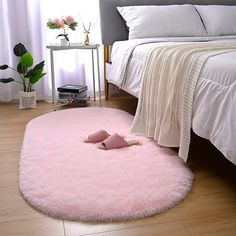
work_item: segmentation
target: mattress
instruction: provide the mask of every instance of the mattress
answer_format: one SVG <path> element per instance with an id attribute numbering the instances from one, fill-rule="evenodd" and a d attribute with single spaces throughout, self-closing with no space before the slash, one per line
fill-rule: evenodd
<path id="1" fill-rule="evenodd" d="M 210 140 L 212 144 L 216 146 L 224 155 L 227 159 L 236 164 L 236 146 L 233 141 L 236 140 L 236 124 L 235 120 L 236 102 L 236 52 L 234 51 L 211 57 L 207 60 L 200 74 L 194 94 L 192 126 L 193 131 L 198 135 L 202 137 Z M 173 39 L 163 39 L 147 40 L 146 44 L 144 39 L 141 43 L 135 42 L 133 44 L 137 44 L 132 51 L 126 65 L 125 74 L 123 77 L 116 73 L 117 77 L 111 76 L 109 78 L 109 82 L 114 83 L 124 90 L 137 97 L 138 97 L 142 80 L 142 76 L 147 55 L 152 48 L 164 45 L 189 43 L 190 42 L 189 38 Z M 114 43 L 112 57 L 112 61 L 121 60 L 119 50 L 127 46 L 124 41 Z M 191 39 L 191 43 L 195 41 L 217 40 L 223 42 L 236 42 L 236 36 L 231 36 L 227 37 L 203 38 L 197 38 Z"/>

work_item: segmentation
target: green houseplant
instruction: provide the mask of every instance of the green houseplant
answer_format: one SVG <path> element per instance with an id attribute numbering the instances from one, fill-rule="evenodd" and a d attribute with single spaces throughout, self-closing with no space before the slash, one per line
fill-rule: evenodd
<path id="1" fill-rule="evenodd" d="M 19 57 L 19 62 L 16 69 L 8 65 L 4 64 L 5 65 L 0 65 L 0 70 L 5 70 L 9 69 L 14 71 L 19 79 L 15 79 L 11 77 L 9 78 L 0 78 L 0 82 L 4 83 L 8 83 L 13 82 L 20 83 L 22 86 L 22 90 L 20 93 L 20 108 L 33 108 L 36 107 L 36 94 L 33 88 L 33 85 L 37 83 L 46 73 L 43 72 L 43 67 L 44 69 L 45 62 L 43 61 L 37 64 L 32 68 L 33 64 L 33 58 L 30 52 L 28 52 L 23 44 L 19 43 L 14 46 L 13 53 L 14 51 L 15 56 Z M 35 98 L 34 100 L 32 97 L 33 95 Z M 23 95 L 23 100 L 21 100 L 21 99 Z M 25 104 L 25 106 L 23 107 L 21 106 Z"/>

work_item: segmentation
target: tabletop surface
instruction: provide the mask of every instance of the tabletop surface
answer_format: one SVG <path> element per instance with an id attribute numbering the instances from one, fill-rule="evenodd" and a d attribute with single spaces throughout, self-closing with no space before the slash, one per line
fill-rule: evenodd
<path id="1" fill-rule="evenodd" d="M 71 43 L 70 45 L 66 46 L 62 46 L 59 44 L 51 44 L 46 46 L 46 48 L 53 50 L 61 50 L 76 49 L 97 49 L 99 46 L 99 44 L 96 44 L 84 45 L 80 43 Z"/>

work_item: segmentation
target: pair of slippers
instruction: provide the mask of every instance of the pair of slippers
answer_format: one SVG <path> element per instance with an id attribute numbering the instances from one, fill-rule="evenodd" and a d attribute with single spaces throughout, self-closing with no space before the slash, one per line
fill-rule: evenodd
<path id="1" fill-rule="evenodd" d="M 116 133 L 112 135 L 108 134 L 105 130 L 100 130 L 88 136 L 88 138 L 84 140 L 84 142 L 89 143 L 96 143 L 101 142 L 98 147 L 99 148 L 105 150 L 115 149 L 127 147 L 134 145 L 141 145 L 141 142 L 137 140 L 134 140 L 126 141 L 123 136 L 120 136 L 120 135 Z"/>

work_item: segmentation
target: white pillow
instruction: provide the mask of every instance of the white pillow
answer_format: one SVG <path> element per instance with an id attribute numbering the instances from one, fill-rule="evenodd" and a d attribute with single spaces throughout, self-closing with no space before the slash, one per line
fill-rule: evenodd
<path id="1" fill-rule="evenodd" d="M 209 5 L 205 6 L 201 6 L 197 5 L 198 6 L 195 6 L 201 17 L 206 28 L 206 30 L 209 36 L 231 35 L 236 35 L 236 6 Z"/>
<path id="2" fill-rule="evenodd" d="M 156 6 L 137 6 L 117 7 L 119 12 L 126 22 L 127 26 L 129 29 L 129 39 L 143 38 L 162 37 L 195 36 L 205 36 L 206 32 L 199 15 L 193 5 L 178 5 Z"/>

